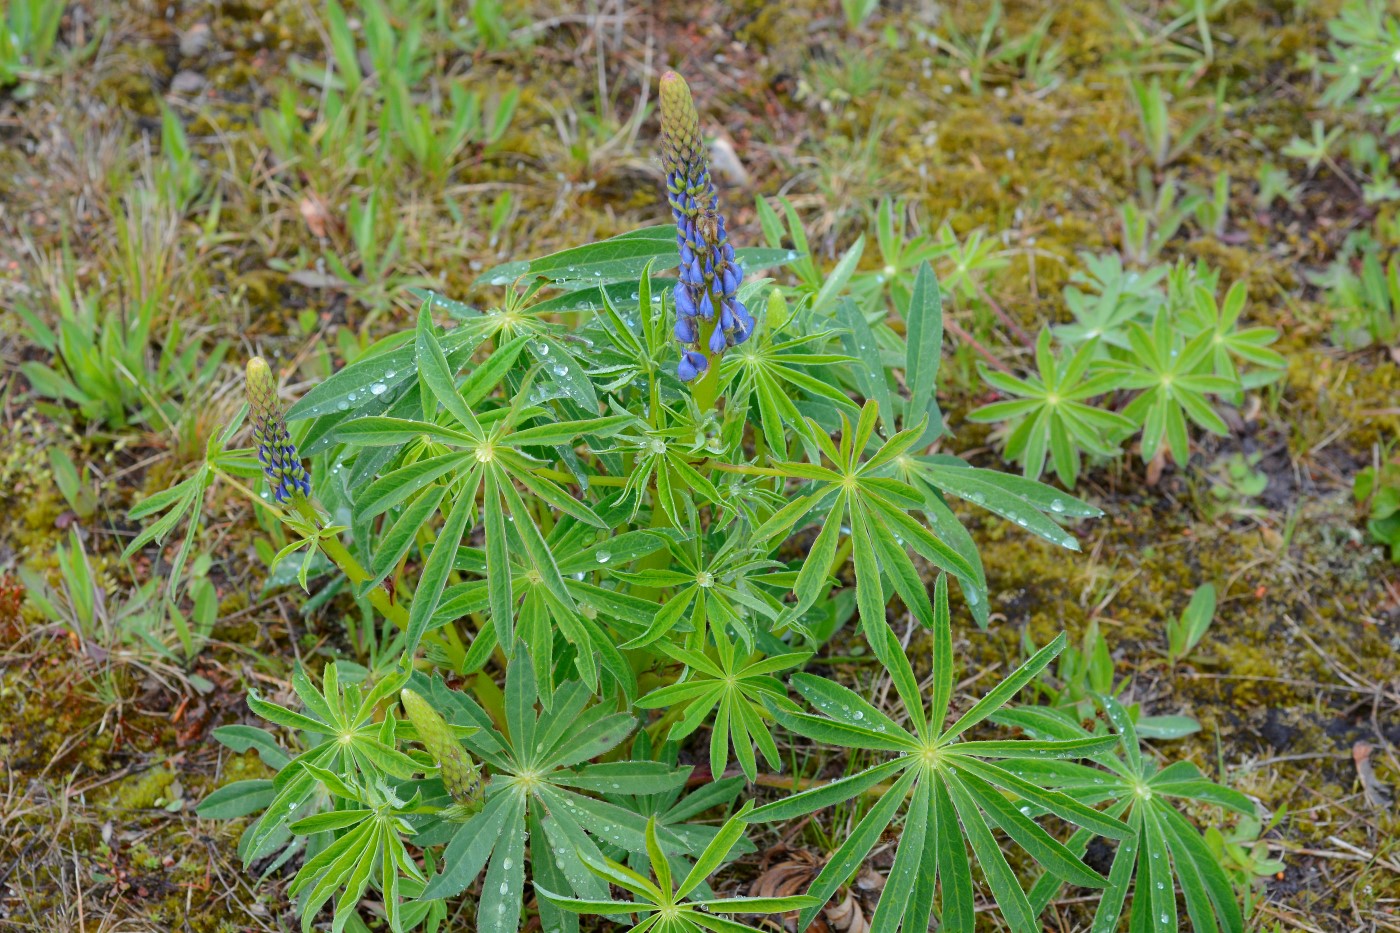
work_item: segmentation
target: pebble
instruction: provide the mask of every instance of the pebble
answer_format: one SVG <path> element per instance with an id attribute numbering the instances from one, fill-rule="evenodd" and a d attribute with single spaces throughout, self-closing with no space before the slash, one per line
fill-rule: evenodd
<path id="1" fill-rule="evenodd" d="M 733 142 L 727 135 L 721 134 L 713 140 L 710 147 L 711 165 L 715 172 L 731 184 L 746 187 L 751 184 L 750 176 L 738 155 Z"/>
<path id="2" fill-rule="evenodd" d="M 206 77 L 196 72 L 188 70 L 182 70 L 175 75 L 172 81 L 170 89 L 171 93 L 182 96 L 193 96 L 199 93 L 207 84 Z"/>
<path id="3" fill-rule="evenodd" d="M 180 36 L 178 49 L 183 58 L 196 58 L 204 54 L 210 47 L 212 40 L 212 31 L 207 23 L 197 23 L 192 26 Z"/>

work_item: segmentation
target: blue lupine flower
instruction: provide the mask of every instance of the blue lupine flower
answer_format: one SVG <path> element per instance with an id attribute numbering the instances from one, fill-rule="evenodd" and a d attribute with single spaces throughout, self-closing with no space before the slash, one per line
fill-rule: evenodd
<path id="1" fill-rule="evenodd" d="M 282 410 L 277 399 L 277 383 L 266 362 L 261 357 L 253 357 L 247 363 L 247 393 L 257 453 L 275 500 L 280 503 L 290 502 L 297 494 L 305 496 L 311 493 L 310 478 L 298 455 L 297 449 L 288 432 Z"/>
<path id="2" fill-rule="evenodd" d="M 680 256 L 679 279 L 672 298 L 677 313 L 676 338 L 684 347 L 677 374 L 687 382 L 704 372 L 727 349 L 744 342 L 753 332 L 754 320 L 736 294 L 743 277 L 718 208 L 717 190 L 712 182 L 700 132 L 698 115 L 687 83 L 676 72 L 666 72 L 660 81 L 661 140 L 667 175 L 668 198 L 676 225 Z"/>

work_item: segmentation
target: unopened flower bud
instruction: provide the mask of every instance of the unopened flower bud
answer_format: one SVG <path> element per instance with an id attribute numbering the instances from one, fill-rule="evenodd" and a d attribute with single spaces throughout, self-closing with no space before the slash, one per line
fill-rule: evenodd
<path id="1" fill-rule="evenodd" d="M 444 785 L 456 804 L 469 809 L 478 809 L 482 803 L 483 785 L 479 768 L 459 743 L 447 721 L 420 695 L 408 688 L 401 691 L 401 700 L 407 716 L 417 732 L 422 744 L 438 764 Z"/>
<path id="2" fill-rule="evenodd" d="M 266 362 L 261 357 L 252 357 L 247 364 L 247 396 L 258 457 L 277 503 L 286 503 L 299 494 L 310 495 L 310 478 L 298 455 L 297 449 L 289 434 L 277 395 L 277 382 Z"/>

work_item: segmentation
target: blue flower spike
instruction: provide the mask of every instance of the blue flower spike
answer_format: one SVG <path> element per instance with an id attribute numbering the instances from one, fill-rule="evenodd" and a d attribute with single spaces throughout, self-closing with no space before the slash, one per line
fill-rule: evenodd
<path id="1" fill-rule="evenodd" d="M 287 429 L 282 409 L 277 399 L 277 382 L 266 362 L 260 357 L 252 357 L 247 364 L 247 396 L 259 461 L 267 478 L 274 500 L 283 504 L 290 502 L 299 495 L 308 496 L 311 490 L 310 479 Z"/>
<path id="2" fill-rule="evenodd" d="M 710 174 L 697 113 L 689 87 L 679 74 L 669 70 L 660 79 L 661 146 L 666 173 L 668 198 L 676 225 L 680 261 L 679 280 L 672 299 L 677 315 L 675 334 L 683 349 L 677 375 L 684 381 L 690 382 L 717 366 L 718 359 L 726 350 L 746 341 L 754 330 L 754 320 L 736 294 L 743 278 L 719 208 L 717 193 Z"/>

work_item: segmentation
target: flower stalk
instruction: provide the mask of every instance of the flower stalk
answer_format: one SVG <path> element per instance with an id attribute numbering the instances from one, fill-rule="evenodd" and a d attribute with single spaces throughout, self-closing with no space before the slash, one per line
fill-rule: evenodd
<path id="1" fill-rule="evenodd" d="M 324 519 L 309 498 L 311 490 L 310 477 L 288 432 L 277 392 L 277 381 L 266 361 L 260 357 L 252 357 L 247 364 L 247 396 L 258 458 L 271 489 L 272 497 L 278 504 L 291 507 L 291 514 L 277 510 L 283 521 L 300 519 L 310 529 L 324 529 Z M 314 545 L 338 567 L 352 586 L 358 588 L 373 578 L 334 533 L 317 533 Z M 407 605 L 382 586 L 374 586 L 364 594 L 373 608 L 401 630 L 408 630 L 410 616 Z M 453 629 L 449 627 L 428 634 L 424 640 L 439 643 L 452 667 L 458 666 L 465 659 L 465 648 Z M 258 497 L 260 504 L 269 505 L 264 498 Z M 238 483 L 251 496 L 252 492 Z"/>

